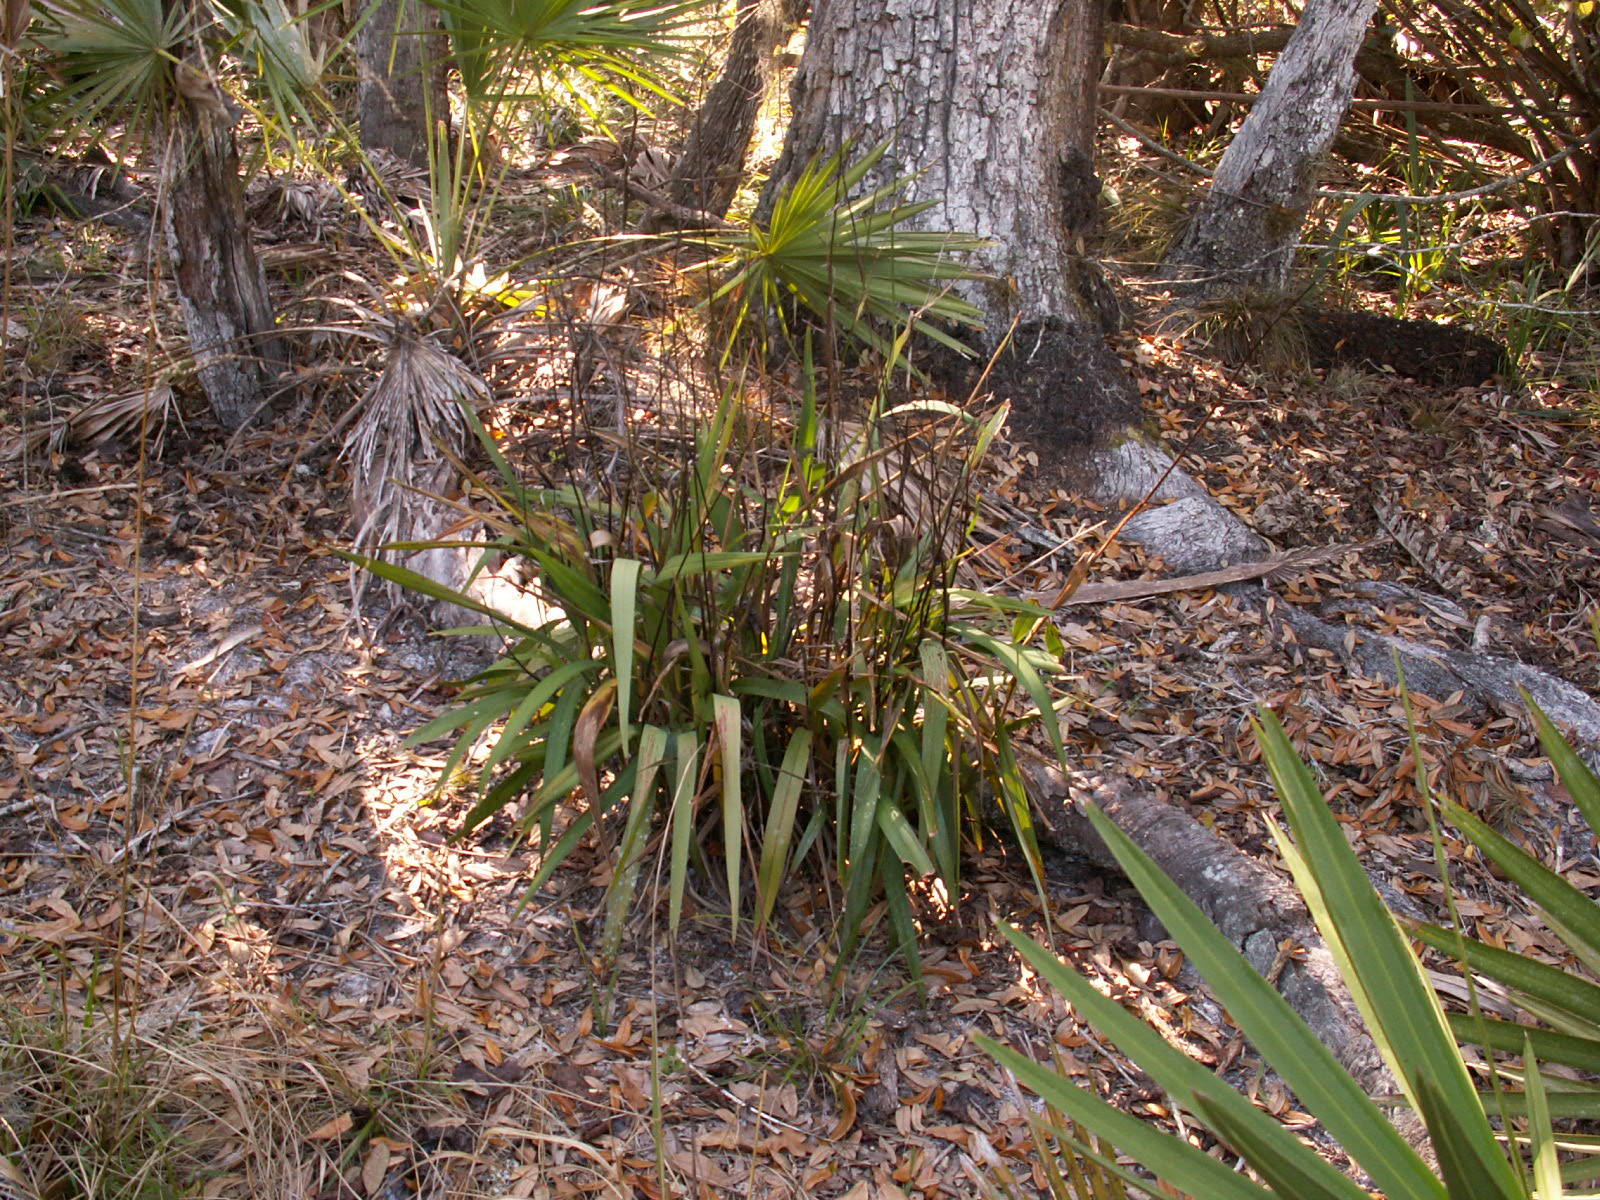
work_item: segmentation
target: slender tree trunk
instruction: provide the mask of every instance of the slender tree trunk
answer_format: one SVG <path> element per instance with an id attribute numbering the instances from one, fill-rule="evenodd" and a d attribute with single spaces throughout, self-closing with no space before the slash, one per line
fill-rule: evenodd
<path id="1" fill-rule="evenodd" d="M 802 14 L 791 10 L 797 7 L 794 0 L 739 0 L 730 48 L 723 70 L 699 109 L 669 185 L 669 195 L 674 203 L 718 217 L 724 216 L 735 194 L 758 114 L 770 79 L 772 55 Z"/>
<path id="2" fill-rule="evenodd" d="M 443 83 L 443 65 L 447 51 L 436 10 L 418 0 L 380 0 L 356 36 L 359 71 L 358 97 L 362 148 L 368 152 L 383 149 L 420 168 L 428 165 L 430 124 L 448 120 L 449 110 Z"/>
<path id="3" fill-rule="evenodd" d="M 1184 236 L 1168 256 L 1167 265 L 1194 279 L 1200 292 L 1213 293 L 1254 286 L 1277 290 L 1286 284 L 1298 238 L 1311 199 L 1317 171 L 1347 111 L 1356 79 L 1353 65 L 1377 0 L 1307 0 L 1300 24 L 1271 71 L 1265 88 L 1220 161 L 1211 187 L 1197 209 Z"/>
<path id="4" fill-rule="evenodd" d="M 242 427 L 264 408 L 284 357 L 262 269 L 255 255 L 245 211 L 239 160 L 228 115 L 182 100 L 169 123 L 162 212 L 163 229 L 184 319 L 202 387 L 220 424 L 229 431 Z"/>

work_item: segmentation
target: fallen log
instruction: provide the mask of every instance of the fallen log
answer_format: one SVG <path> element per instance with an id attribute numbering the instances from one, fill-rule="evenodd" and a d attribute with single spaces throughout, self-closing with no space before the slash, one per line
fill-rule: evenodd
<path id="1" fill-rule="evenodd" d="M 1399 1091 L 1301 897 L 1287 879 L 1222 839 L 1183 811 L 1145 791 L 1130 779 L 1037 765 L 1029 770 L 1036 793 L 1036 833 L 1041 844 L 1089 861 L 1100 869 L 1120 874 L 1120 867 L 1083 812 L 1086 803 L 1097 806 L 1140 846 L 1282 995 L 1369 1095 L 1391 1095 Z M 1392 1116 L 1397 1128 L 1413 1145 L 1425 1150 L 1426 1130 L 1413 1113 L 1403 1109 Z"/>

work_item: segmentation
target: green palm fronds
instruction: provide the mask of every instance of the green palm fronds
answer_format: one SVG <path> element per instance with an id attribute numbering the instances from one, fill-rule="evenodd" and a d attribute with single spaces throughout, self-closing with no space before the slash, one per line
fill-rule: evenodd
<path id="1" fill-rule="evenodd" d="M 630 87 L 671 100 L 670 92 L 653 63 L 658 58 L 690 55 L 695 46 L 688 36 L 690 19 L 708 0 L 603 0 L 429 0 L 442 13 L 467 95 L 476 101 L 516 99 L 515 87 L 530 76 L 551 75 L 562 81 L 578 75 L 631 102 L 636 102 Z"/>
<path id="2" fill-rule="evenodd" d="M 910 329 L 964 355 L 971 351 L 941 326 L 982 328 L 981 311 L 949 289 L 954 282 L 984 278 L 962 262 L 962 256 L 986 246 L 985 240 L 966 234 L 901 229 L 935 202 L 903 203 L 895 201 L 911 177 L 902 177 L 858 195 L 852 195 L 888 150 L 884 141 L 846 168 L 849 145 L 827 159 L 815 158 L 775 198 L 769 218 L 731 235 L 708 235 L 703 243 L 722 252 L 719 262 L 726 274 L 711 302 L 727 301 L 731 309 L 730 342 L 754 312 L 786 313 L 796 303 L 874 349 L 889 355 L 892 347 L 882 330 Z"/>

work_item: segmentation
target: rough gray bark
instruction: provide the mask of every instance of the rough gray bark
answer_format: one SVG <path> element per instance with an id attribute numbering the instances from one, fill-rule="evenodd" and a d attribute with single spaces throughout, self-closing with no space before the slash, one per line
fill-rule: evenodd
<path id="1" fill-rule="evenodd" d="M 1300 23 L 1271 72 L 1261 95 L 1226 150 L 1210 187 L 1178 245 L 1168 254 L 1167 265 L 1194 280 L 1199 291 L 1215 293 L 1251 286 L 1278 289 L 1286 284 L 1298 235 L 1311 199 L 1317 170 L 1346 114 L 1356 79 L 1353 64 L 1375 6 L 1375 0 L 1307 0 Z"/>
<path id="2" fill-rule="evenodd" d="M 1090 0 L 1051 5 L 1018 4 L 987 0 L 959 4 L 921 0 L 820 0 L 813 8 L 808 45 L 793 88 L 794 116 L 773 186 L 793 178 L 815 153 L 830 154 L 849 142 L 862 151 L 886 139 L 891 146 L 867 187 L 920 171 L 906 186 L 905 199 L 935 203 L 914 222 L 922 229 L 972 232 L 993 241 L 978 263 L 996 279 L 963 286 L 963 294 L 986 313 L 990 335 L 997 340 L 1014 321 L 1079 320 L 1084 308 L 1076 287 L 1069 219 L 1080 216 L 1086 185 L 1080 119 L 1085 87 L 1082 58 L 1098 54 L 1098 43 L 1069 45 L 1069 30 L 1088 28 Z"/>
<path id="3" fill-rule="evenodd" d="M 357 34 L 356 45 L 359 70 L 358 96 L 360 131 L 364 151 L 388 150 L 416 167 L 428 166 L 430 123 L 447 120 L 449 111 L 441 73 L 447 47 L 442 34 L 424 32 L 439 30 L 438 12 L 419 0 L 380 0 Z"/>
<path id="4" fill-rule="evenodd" d="M 1449 650 L 1403 638 L 1352 629 L 1285 605 L 1276 612 L 1302 644 L 1336 653 L 1362 674 L 1397 684 L 1402 670 L 1407 688 L 1441 699 L 1459 692 L 1473 705 L 1521 717 L 1526 714 L 1524 692 L 1562 729 L 1595 768 L 1600 770 L 1600 704 L 1577 686 L 1517 660 L 1483 652 Z"/>
<path id="5" fill-rule="evenodd" d="M 234 431 L 253 419 L 271 398 L 269 390 L 284 360 L 263 272 L 255 255 L 245 211 L 238 156 L 228 115 L 188 100 L 180 100 L 170 120 L 164 163 L 162 224 L 184 320 L 201 385 L 223 429 Z"/>

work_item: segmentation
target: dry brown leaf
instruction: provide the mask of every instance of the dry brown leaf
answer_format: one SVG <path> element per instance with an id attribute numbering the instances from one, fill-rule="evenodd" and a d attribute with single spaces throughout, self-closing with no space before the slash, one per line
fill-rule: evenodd
<path id="1" fill-rule="evenodd" d="M 353 1130 L 354 1124 L 352 1115 L 346 1112 L 326 1122 L 315 1130 L 305 1135 L 307 1141 L 327 1141 L 341 1137 Z"/>

